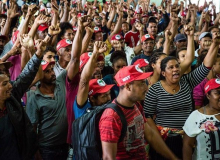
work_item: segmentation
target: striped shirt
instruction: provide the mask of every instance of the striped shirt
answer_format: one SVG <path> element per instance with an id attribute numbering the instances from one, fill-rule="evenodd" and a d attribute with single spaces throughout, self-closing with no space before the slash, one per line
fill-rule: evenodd
<path id="1" fill-rule="evenodd" d="M 183 126 L 185 122 L 192 110 L 192 89 L 197 85 L 206 77 L 209 72 L 209 69 L 207 68 L 202 64 L 197 68 L 193 71 L 181 77 L 179 84 L 180 84 L 180 90 L 175 94 L 171 94 L 165 91 L 165 90 L 162 86 L 160 81 L 151 86 L 145 98 L 144 104 L 144 108 L 145 116 L 147 117 L 152 116 L 156 113 L 156 118 L 155 123 L 160 126 L 174 128 L 178 129 L 182 129 Z"/>

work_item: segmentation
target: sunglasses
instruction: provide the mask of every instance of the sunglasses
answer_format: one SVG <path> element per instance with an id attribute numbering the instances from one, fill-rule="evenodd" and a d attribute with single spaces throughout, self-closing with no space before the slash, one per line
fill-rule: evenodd
<path id="1" fill-rule="evenodd" d="M 97 17 L 99 18 L 93 18 L 96 20 L 102 20 L 102 17 Z"/>

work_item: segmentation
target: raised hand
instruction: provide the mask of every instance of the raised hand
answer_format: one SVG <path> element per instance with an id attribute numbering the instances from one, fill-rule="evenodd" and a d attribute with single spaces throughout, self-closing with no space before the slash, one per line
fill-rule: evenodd
<path id="1" fill-rule="evenodd" d="M 218 45 L 220 44 L 220 33 L 215 32 L 215 33 L 212 34 L 212 39 L 215 44 Z"/>
<path id="2" fill-rule="evenodd" d="M 37 5 L 33 4 L 34 5 L 29 5 L 28 8 L 28 12 L 30 15 L 34 15 L 36 13 L 39 8 Z"/>
<path id="3" fill-rule="evenodd" d="M 21 45 L 19 41 L 16 41 L 16 42 L 13 46 L 11 50 L 9 52 L 10 56 L 14 56 L 20 54 L 21 52 Z"/>
<path id="4" fill-rule="evenodd" d="M 6 19 L 2 19 L 1 24 L 0 22 L 0 27 L 2 27 L 3 28 L 6 22 Z"/>
<path id="5" fill-rule="evenodd" d="M 78 19 L 78 25 L 79 27 L 83 27 L 84 28 L 90 24 L 92 20 L 91 21 L 91 17 L 87 15 L 88 16 L 83 16 L 79 18 Z"/>
<path id="6" fill-rule="evenodd" d="M 17 11 L 17 4 L 15 3 L 10 3 L 10 6 L 7 12 L 7 16 L 10 18 L 13 18 L 19 16 L 19 13 Z"/>
<path id="7" fill-rule="evenodd" d="M 143 31 L 143 25 L 142 24 L 138 22 L 139 23 L 135 23 L 135 28 L 139 31 Z"/>
<path id="8" fill-rule="evenodd" d="M 166 30 L 165 33 L 165 40 L 168 40 L 170 42 L 172 39 L 172 32 L 169 31 L 171 30 Z"/>
<path id="9" fill-rule="evenodd" d="M 27 49 L 33 49 L 34 48 L 34 44 L 33 40 L 31 36 L 27 34 L 22 34 L 24 35 L 20 35 L 20 42 L 23 47 Z"/>
<path id="10" fill-rule="evenodd" d="M 59 34 L 61 32 L 61 28 L 57 25 L 55 26 L 51 25 L 48 30 L 48 33 L 52 36 Z"/>
<path id="11" fill-rule="evenodd" d="M 36 50 L 36 54 L 40 59 L 43 55 L 43 53 L 46 49 L 46 45 L 47 43 L 40 39 L 39 39 L 34 42 L 36 42 L 37 52 Z"/>
<path id="12" fill-rule="evenodd" d="M 171 12 L 170 18 L 174 23 L 178 23 L 179 17 L 178 19 L 178 15 L 174 12 Z"/>
<path id="13" fill-rule="evenodd" d="M 104 42 L 100 41 L 96 41 L 94 44 L 93 52 L 94 54 L 98 54 L 98 55 L 105 52 L 107 50 L 107 46 Z"/>
<path id="14" fill-rule="evenodd" d="M 211 19 L 209 13 L 209 11 L 207 11 L 205 15 L 205 20 L 208 24 L 209 23 Z"/>
<path id="15" fill-rule="evenodd" d="M 49 21 L 49 17 L 46 16 L 42 14 L 41 14 L 35 19 L 35 23 L 37 23 L 39 25 L 43 24 Z"/>
<path id="16" fill-rule="evenodd" d="M 51 6 L 52 10 L 54 13 L 58 13 L 59 11 L 58 12 L 59 8 L 59 7 L 56 0 L 51 0 Z"/>
<path id="17" fill-rule="evenodd" d="M 184 25 L 184 31 L 187 35 L 188 36 L 194 36 L 194 29 L 193 25 Z"/>

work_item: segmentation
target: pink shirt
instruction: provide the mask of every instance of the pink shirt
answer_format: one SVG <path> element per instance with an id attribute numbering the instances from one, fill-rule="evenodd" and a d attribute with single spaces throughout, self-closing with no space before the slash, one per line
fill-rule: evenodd
<path id="1" fill-rule="evenodd" d="M 15 81 L 18 76 L 20 75 L 21 71 L 21 59 L 20 55 L 16 55 L 11 57 L 7 60 L 11 62 L 12 62 L 13 65 L 9 70 L 11 77 L 11 81 Z"/>
<path id="2" fill-rule="evenodd" d="M 204 88 L 205 84 L 209 81 L 208 80 L 206 77 L 204 80 L 193 89 L 193 98 L 195 102 L 195 106 L 203 106 L 203 104 L 205 96 Z"/>
<path id="3" fill-rule="evenodd" d="M 77 73 L 74 78 L 71 82 L 69 82 L 67 76 L 66 77 L 66 104 L 67 116 L 68 124 L 68 128 L 67 143 L 72 144 L 71 138 L 72 132 L 72 124 L 75 119 L 73 109 L 73 104 L 78 91 L 78 87 L 80 78 L 80 73 Z"/>

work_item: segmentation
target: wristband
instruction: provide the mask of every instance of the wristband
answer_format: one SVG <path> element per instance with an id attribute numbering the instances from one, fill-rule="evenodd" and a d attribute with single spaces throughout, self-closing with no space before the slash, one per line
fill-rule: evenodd
<path id="1" fill-rule="evenodd" d="M 48 32 L 48 36 L 51 38 L 52 38 L 52 34 L 51 36 Z"/>

